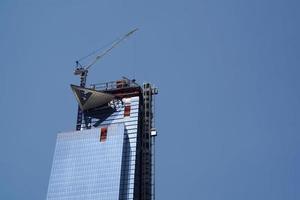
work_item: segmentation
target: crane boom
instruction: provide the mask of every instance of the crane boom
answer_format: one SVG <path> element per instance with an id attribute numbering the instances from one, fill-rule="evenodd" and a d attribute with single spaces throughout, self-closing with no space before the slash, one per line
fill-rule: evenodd
<path id="1" fill-rule="evenodd" d="M 125 35 L 117 40 L 113 43 L 112 44 L 109 48 L 102 52 L 100 55 L 96 56 L 95 60 L 85 67 L 86 71 L 87 70 L 93 65 L 100 59 L 106 55 L 108 53 L 120 43 L 131 35 L 136 31 L 138 30 L 137 28 L 129 32 Z"/>
<path id="2" fill-rule="evenodd" d="M 110 47 L 103 51 L 101 54 L 97 55 L 95 59 L 89 64 L 85 66 L 81 66 L 77 60 L 76 62 L 77 66 L 74 72 L 75 75 L 80 75 L 82 81 L 83 79 L 84 83 L 81 82 L 81 86 L 85 86 L 86 79 L 88 71 L 96 62 L 107 54 L 119 44 L 131 35 L 139 29 L 136 28 L 134 29 L 118 39 L 110 45 Z M 83 77 L 84 76 L 86 77 Z"/>

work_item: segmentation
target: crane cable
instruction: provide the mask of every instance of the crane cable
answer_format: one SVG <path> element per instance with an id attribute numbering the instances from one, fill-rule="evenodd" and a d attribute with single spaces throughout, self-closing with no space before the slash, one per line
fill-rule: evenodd
<path id="1" fill-rule="evenodd" d="M 95 54 L 101 50 L 103 50 L 105 47 L 110 46 L 109 48 L 104 51 L 99 55 L 89 64 L 84 67 L 87 70 L 93 65 L 101 58 L 111 51 L 111 50 L 128 37 L 136 31 L 139 30 L 136 28 L 134 29 L 125 35 L 121 37 L 119 37 L 113 41 L 106 45 L 102 47 L 95 50 L 89 54 L 79 59 L 76 63 L 80 63 L 78 62 L 81 61 Z"/>
<path id="2" fill-rule="evenodd" d="M 77 60 L 79 62 L 86 59 L 91 56 L 102 50 L 106 48 L 118 40 L 118 38 L 116 38 L 116 39 L 99 48 L 96 49 L 90 53 L 85 56 L 84 56 Z"/>

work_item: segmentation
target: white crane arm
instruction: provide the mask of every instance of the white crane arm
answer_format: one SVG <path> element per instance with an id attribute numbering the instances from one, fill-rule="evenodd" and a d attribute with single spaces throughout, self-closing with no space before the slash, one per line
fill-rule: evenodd
<path id="1" fill-rule="evenodd" d="M 105 50 L 100 54 L 97 56 L 96 57 L 92 62 L 85 67 L 85 70 L 87 70 L 92 66 L 100 59 L 106 55 L 108 53 L 120 43 L 136 31 L 138 30 L 137 28 L 129 32 L 125 35 L 120 38 L 113 43 L 112 44 L 109 48 Z"/>

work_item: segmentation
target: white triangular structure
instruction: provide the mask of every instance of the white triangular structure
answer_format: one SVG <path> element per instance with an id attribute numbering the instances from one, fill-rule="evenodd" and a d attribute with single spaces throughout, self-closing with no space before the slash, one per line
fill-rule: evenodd
<path id="1" fill-rule="evenodd" d="M 102 106 L 108 103 L 114 99 L 114 96 L 111 94 L 106 93 L 97 91 L 95 90 L 82 87 L 81 86 L 71 85 L 71 88 L 81 109 L 84 111 L 101 106 Z"/>

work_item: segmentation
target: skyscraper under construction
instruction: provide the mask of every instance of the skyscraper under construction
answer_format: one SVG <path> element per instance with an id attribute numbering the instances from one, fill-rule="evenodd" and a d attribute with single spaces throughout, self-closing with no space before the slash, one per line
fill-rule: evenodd
<path id="1" fill-rule="evenodd" d="M 154 86 L 148 83 L 140 85 L 134 80 L 124 78 L 120 80 L 98 84 L 94 84 L 86 88 L 84 83 L 79 86 L 71 85 L 71 88 L 79 105 L 77 118 L 76 131 L 67 132 L 58 134 L 57 139 L 47 195 L 47 200 L 147 200 L 151 200 L 155 199 L 154 160 L 154 148 L 156 132 L 153 121 L 154 114 L 154 97 L 158 92 Z"/>

